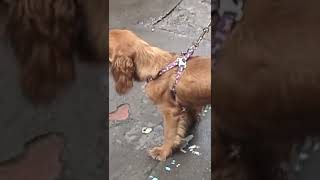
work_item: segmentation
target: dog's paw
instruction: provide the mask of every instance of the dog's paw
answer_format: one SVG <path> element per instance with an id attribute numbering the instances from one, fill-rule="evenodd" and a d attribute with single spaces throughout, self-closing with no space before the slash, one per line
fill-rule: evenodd
<path id="1" fill-rule="evenodd" d="M 155 147 L 151 149 L 148 150 L 148 154 L 154 159 L 161 161 L 165 161 L 170 154 L 171 152 L 172 151 L 168 149 L 163 147 L 163 146 L 159 147 Z"/>

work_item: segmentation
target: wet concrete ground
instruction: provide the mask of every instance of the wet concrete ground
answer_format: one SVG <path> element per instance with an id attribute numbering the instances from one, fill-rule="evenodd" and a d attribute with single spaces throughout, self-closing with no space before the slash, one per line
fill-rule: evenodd
<path id="1" fill-rule="evenodd" d="M 198 150 L 201 154 L 198 156 L 189 152 L 187 153 L 177 152 L 165 162 L 159 162 L 150 158 L 146 152 L 147 149 L 161 144 L 163 137 L 163 128 L 161 115 L 147 98 L 142 91 L 142 87 L 143 83 L 135 83 L 133 88 L 127 95 L 123 96 L 117 95 L 113 87 L 113 80 L 109 74 L 109 112 L 116 110 L 118 106 L 125 103 L 129 104 L 129 118 L 124 121 L 109 121 L 109 180 L 128 180 L 147 179 L 151 176 L 167 180 L 207 180 L 211 179 L 211 111 L 208 112 L 196 126 L 192 134 L 196 137 L 189 143 L 201 146 Z M 179 52 L 184 51 L 188 48 L 201 32 L 202 28 L 208 24 L 210 19 L 210 0 L 202 1 L 184 0 L 180 1 L 158 0 L 153 1 L 141 0 L 128 1 L 122 0 L 110 0 L 109 12 L 110 18 L 109 28 L 125 28 L 133 31 L 145 40 L 153 45 L 172 52 Z M 210 36 L 206 36 L 206 38 L 195 53 L 199 55 L 210 56 L 210 49 L 211 45 Z M 152 127 L 153 131 L 149 134 L 141 134 L 142 127 Z M 172 10 L 174 10 L 152 27 L 152 23 Z M 169 165 L 171 171 L 166 171 L 165 167 Z M 175 165 L 170 165 L 172 160 L 176 160 Z"/>

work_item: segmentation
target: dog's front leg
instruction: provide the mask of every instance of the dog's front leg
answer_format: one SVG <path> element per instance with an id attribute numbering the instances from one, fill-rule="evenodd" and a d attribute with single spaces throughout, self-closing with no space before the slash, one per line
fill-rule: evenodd
<path id="1" fill-rule="evenodd" d="M 166 160 L 166 159 L 172 152 L 174 148 L 178 145 L 176 141 L 177 136 L 177 132 L 179 119 L 181 115 L 181 110 L 178 106 L 170 105 L 167 104 L 165 105 L 160 106 L 160 110 L 162 111 L 164 120 L 164 143 L 160 147 L 156 147 L 149 150 L 149 155 L 153 158 L 162 161 Z"/>

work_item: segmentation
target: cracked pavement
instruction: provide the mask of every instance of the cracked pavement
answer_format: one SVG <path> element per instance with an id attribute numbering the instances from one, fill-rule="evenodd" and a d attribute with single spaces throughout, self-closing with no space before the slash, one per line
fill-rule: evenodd
<path id="1" fill-rule="evenodd" d="M 189 144 L 194 144 L 200 146 L 198 150 L 201 154 L 198 156 L 189 152 L 185 153 L 177 152 L 165 162 L 159 162 L 150 158 L 146 152 L 147 149 L 161 144 L 163 140 L 163 128 L 161 115 L 144 94 L 142 89 L 143 83 L 139 83 L 135 82 L 134 87 L 126 96 L 119 96 L 115 91 L 112 77 L 109 73 L 109 112 L 115 111 L 120 104 L 129 104 L 129 117 L 127 120 L 115 121 L 109 121 L 109 180 L 124 180 L 151 179 L 150 176 L 168 180 L 192 180 L 197 179 L 202 180 L 207 180 L 211 179 L 211 111 L 207 112 L 206 114 L 196 126 L 192 132 L 195 137 Z M 145 40 L 153 45 L 171 52 L 178 52 L 185 51 L 200 34 L 205 26 L 209 23 L 211 16 L 210 0 L 175 0 L 171 1 L 167 0 L 157 0 L 153 1 L 141 0 L 133 0 L 129 2 L 124 0 L 109 0 L 109 29 L 120 28 L 128 29 L 133 31 Z M 194 55 L 199 55 L 210 56 L 211 42 L 211 38 L 208 34 L 200 45 Z M 153 129 L 151 133 L 144 135 L 141 131 L 143 127 L 150 127 Z M 167 171 L 163 168 L 167 166 L 171 167 L 171 171 Z M 172 160 L 176 161 L 175 165 L 170 164 Z"/>

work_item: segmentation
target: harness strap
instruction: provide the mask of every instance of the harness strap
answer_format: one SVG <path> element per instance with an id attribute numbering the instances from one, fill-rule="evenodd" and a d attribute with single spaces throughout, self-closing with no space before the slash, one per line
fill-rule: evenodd
<path id="1" fill-rule="evenodd" d="M 170 90 L 172 97 L 175 101 L 176 97 L 176 87 L 179 81 L 180 80 L 184 70 L 186 69 L 187 63 L 187 62 L 193 54 L 195 50 L 196 50 L 200 43 L 203 39 L 204 35 L 209 32 L 211 25 L 211 20 L 210 22 L 203 30 L 203 31 L 197 40 L 193 44 L 190 48 L 188 48 L 187 52 L 183 53 L 174 61 L 168 64 L 158 72 L 158 74 L 154 77 L 151 76 L 147 77 L 147 83 L 158 78 L 162 75 L 170 70 L 175 67 L 178 66 L 177 72 L 176 75 L 175 80 Z"/>
<path id="2" fill-rule="evenodd" d="M 177 58 L 176 62 L 178 63 L 178 68 L 175 80 L 173 85 L 170 91 L 173 98 L 175 101 L 176 93 L 176 87 L 179 81 L 180 80 L 184 70 L 185 70 L 186 66 L 187 66 L 187 62 L 190 58 L 194 52 L 194 50 L 193 48 L 189 48 L 186 53 L 183 53 L 183 55 L 181 57 Z"/>
<path id="3" fill-rule="evenodd" d="M 190 58 L 194 52 L 194 48 L 189 48 L 186 53 L 182 53 L 176 60 L 168 64 L 160 70 L 156 76 L 155 77 L 151 77 L 151 76 L 147 78 L 147 82 L 149 82 L 158 78 L 162 75 L 175 67 L 179 66 L 178 67 L 174 83 L 170 90 L 171 93 L 174 99 L 175 99 L 176 91 L 176 87 L 187 65 L 187 62 Z"/>

